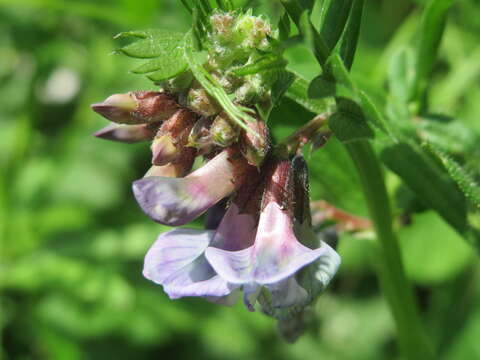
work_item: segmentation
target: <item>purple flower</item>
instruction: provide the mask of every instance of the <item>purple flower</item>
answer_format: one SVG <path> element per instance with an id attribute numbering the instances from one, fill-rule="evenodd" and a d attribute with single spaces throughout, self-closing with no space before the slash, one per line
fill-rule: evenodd
<path id="1" fill-rule="evenodd" d="M 149 177 L 138 180 L 133 183 L 134 194 L 143 211 L 154 220 L 165 225 L 176 226 L 183 225 L 195 219 L 215 204 L 239 188 L 251 168 L 235 147 L 231 147 L 224 150 L 202 167 L 183 178 Z"/>

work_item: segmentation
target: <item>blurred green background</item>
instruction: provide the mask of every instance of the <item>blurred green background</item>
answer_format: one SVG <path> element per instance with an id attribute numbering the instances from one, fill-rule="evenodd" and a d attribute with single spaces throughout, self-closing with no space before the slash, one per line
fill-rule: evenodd
<path id="1" fill-rule="evenodd" d="M 89 105 L 115 93 L 156 88 L 145 78 L 127 72 L 137 62 L 111 52 L 119 45 L 112 36 L 121 31 L 157 27 L 185 31 L 192 22 L 178 0 L 0 0 L 0 329 L 1 335 L 0 357 L 9 359 L 142 359 L 172 357 L 176 359 L 356 359 L 396 359 L 395 328 L 374 275 L 374 240 L 342 234 L 339 249 L 344 260 L 338 277 L 314 307 L 310 329 L 295 345 L 287 345 L 278 338 L 274 321 L 258 313 L 250 313 L 240 304 L 228 309 L 197 299 L 169 300 L 160 288 L 141 276 L 143 255 L 164 227 L 151 222 L 138 208 L 129 188 L 132 181 L 144 175 L 150 163 L 148 144 L 125 145 L 96 139 L 90 134 L 108 123 L 90 110 Z M 480 268 L 473 250 L 432 211 L 423 211 L 412 214 L 410 224 L 399 231 L 407 270 L 415 286 L 429 333 L 445 359 L 480 359 Z M 436 112 L 453 116 L 457 121 L 428 133 L 455 154 L 480 154 L 477 138 L 480 131 L 480 0 L 465 0 L 454 4 L 430 88 L 430 101 Z M 368 0 L 360 44 L 352 75 L 381 105 L 388 101 L 384 91 L 392 55 L 417 41 L 422 1 Z M 338 142 L 333 141 L 311 158 L 313 199 L 326 199 L 340 207 L 363 216 L 366 212 L 351 162 Z M 286 99 L 273 114 L 272 127 L 277 136 L 285 135 L 313 116 Z M 299 45 L 287 51 L 290 67 L 310 80 L 318 74 L 318 67 L 306 48 Z M 391 173 L 387 178 L 398 215 L 415 200 Z M 281 9 L 275 1 L 256 1 L 256 14 L 266 13 L 277 20 Z M 480 162 L 473 155 L 466 163 L 471 172 L 480 173 Z"/>

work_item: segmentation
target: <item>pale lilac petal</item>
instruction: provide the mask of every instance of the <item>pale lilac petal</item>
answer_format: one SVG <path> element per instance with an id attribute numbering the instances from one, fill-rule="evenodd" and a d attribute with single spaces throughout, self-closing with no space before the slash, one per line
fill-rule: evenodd
<path id="1" fill-rule="evenodd" d="M 257 226 L 255 217 L 253 215 L 246 213 L 240 213 L 238 206 L 234 203 L 232 203 L 225 214 L 220 223 L 215 234 L 215 236 L 211 246 L 225 250 L 230 251 L 242 250 L 252 245 L 254 242 Z"/>
<path id="2" fill-rule="evenodd" d="M 143 211 L 154 220 L 162 224 L 173 226 L 183 225 L 196 218 L 236 189 L 242 182 L 236 178 L 237 171 L 235 164 L 231 162 L 227 151 L 223 151 L 201 168 L 184 178 L 177 179 L 160 177 L 148 177 L 138 180 L 133 183 L 134 194 Z"/>
<path id="3" fill-rule="evenodd" d="M 255 266 L 253 256 L 254 247 L 252 246 L 246 249 L 237 251 L 227 251 L 219 248 L 209 247 L 205 250 L 205 257 L 219 275 L 228 281 L 235 284 L 246 284 L 254 282 L 252 273 Z"/>
<path id="4" fill-rule="evenodd" d="M 205 255 L 209 262 L 218 274 L 229 282 L 239 284 L 254 283 L 265 285 L 277 283 L 294 274 L 302 268 L 318 259 L 326 251 L 324 247 L 313 250 L 306 247 L 297 241 L 293 229 L 293 225 L 288 214 L 280 208 L 278 204 L 273 202 L 268 204 L 260 216 L 260 220 L 254 246 L 238 251 L 228 251 L 212 247 L 207 248 Z"/>
<path id="5" fill-rule="evenodd" d="M 163 285 L 166 293 L 173 299 L 186 296 L 221 297 L 228 295 L 235 288 L 219 277 L 205 259 L 203 253 L 205 249 L 213 239 L 214 232 L 188 229 L 176 229 L 161 235 L 146 254 L 143 275 L 153 282 Z"/>

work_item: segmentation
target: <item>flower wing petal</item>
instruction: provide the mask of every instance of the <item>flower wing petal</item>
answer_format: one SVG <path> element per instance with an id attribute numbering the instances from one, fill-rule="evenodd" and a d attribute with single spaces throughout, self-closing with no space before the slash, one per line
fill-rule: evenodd
<path id="1" fill-rule="evenodd" d="M 145 277 L 155 282 L 164 286 L 164 289 L 171 298 L 179 298 L 185 296 L 204 296 L 221 297 L 229 294 L 234 287 L 230 286 L 227 282 L 219 277 L 205 259 L 203 253 L 213 238 L 214 232 L 188 229 L 176 229 L 160 235 L 145 257 L 144 271 L 143 272 Z"/>
<path id="2" fill-rule="evenodd" d="M 147 177 L 133 182 L 133 190 L 137 201 L 144 212 L 155 221 L 170 226 L 179 226 L 185 224 L 199 216 L 215 203 L 220 200 L 215 197 L 211 198 L 207 194 L 203 193 L 199 187 L 193 188 L 194 179 L 184 178 Z"/>
<path id="3" fill-rule="evenodd" d="M 247 167 L 246 162 L 235 159 L 236 154 L 228 149 L 223 151 L 205 165 L 184 178 L 148 177 L 133 182 L 133 191 L 137 201 L 144 212 L 154 220 L 162 224 L 173 226 L 183 225 L 199 216 L 222 199 L 226 197 L 242 184 Z"/>

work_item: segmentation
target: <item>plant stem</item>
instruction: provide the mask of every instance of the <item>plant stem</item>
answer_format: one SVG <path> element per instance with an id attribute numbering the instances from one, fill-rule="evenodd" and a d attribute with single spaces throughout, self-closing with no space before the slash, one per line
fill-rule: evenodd
<path id="1" fill-rule="evenodd" d="M 433 350 L 419 316 L 419 311 L 414 299 L 412 288 L 405 274 L 397 239 L 392 227 L 392 216 L 388 197 L 381 167 L 370 143 L 366 139 L 347 143 L 345 145 L 356 167 L 359 176 L 370 214 L 379 241 L 378 272 L 379 280 L 391 310 L 397 329 L 399 346 L 406 359 L 417 360 L 425 360 L 434 359 Z"/>

